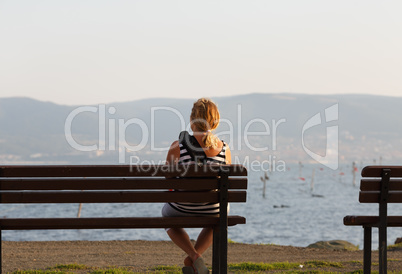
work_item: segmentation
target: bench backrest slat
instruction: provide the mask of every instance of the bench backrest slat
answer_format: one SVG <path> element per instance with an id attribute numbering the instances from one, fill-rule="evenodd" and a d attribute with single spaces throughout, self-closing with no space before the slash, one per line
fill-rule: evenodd
<path id="1" fill-rule="evenodd" d="M 1 203 L 129 203 L 182 202 L 205 202 L 218 203 L 219 199 L 218 192 L 198 192 L 168 191 L 164 192 L 154 191 L 73 191 L 61 191 L 53 192 L 49 191 L 43 192 L 39 191 L 17 192 L 9 191 L 0 194 L 0 199 Z M 228 202 L 246 202 L 246 191 L 228 191 Z"/>
<path id="2" fill-rule="evenodd" d="M 160 165 L 101 165 L 87 166 L 74 165 L 62 166 L 57 165 L 38 166 L 33 165 L 29 166 L 0 166 L 0 177 L 166 177 L 164 176 L 171 177 L 210 177 L 219 176 L 222 169 L 228 170 L 229 176 L 247 176 L 247 170 L 241 165 L 205 165 L 201 166 L 195 165 L 178 165 L 174 166 Z"/>
<path id="3" fill-rule="evenodd" d="M 381 189 L 381 179 L 362 179 L 361 181 L 360 190 L 365 191 L 380 191 Z M 402 180 L 400 179 L 391 179 L 389 185 L 389 190 L 392 191 L 402 191 Z"/>
<path id="4" fill-rule="evenodd" d="M 362 203 L 380 203 L 380 199 L 381 195 L 380 191 L 361 191 L 359 194 L 359 201 Z M 387 203 L 402 203 L 402 191 L 390 191 L 387 198 Z"/>
<path id="5" fill-rule="evenodd" d="M 363 168 L 362 173 L 362 177 L 381 177 L 383 169 L 391 169 L 391 177 L 402 177 L 402 167 L 400 166 L 367 166 Z"/>
<path id="6" fill-rule="evenodd" d="M 170 189 L 193 190 L 200 189 L 201 184 L 203 189 L 209 190 L 218 189 L 219 178 L 176 178 L 172 179 L 158 178 L 61 178 L 57 179 L 49 178 L 0 178 L 0 190 L 121 190 L 162 189 Z M 229 178 L 229 189 L 247 189 L 247 178 Z"/>

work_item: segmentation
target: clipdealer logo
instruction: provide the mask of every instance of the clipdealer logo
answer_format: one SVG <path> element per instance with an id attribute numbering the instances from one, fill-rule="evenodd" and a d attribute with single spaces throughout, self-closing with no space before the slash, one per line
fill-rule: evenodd
<path id="1" fill-rule="evenodd" d="M 116 112 L 116 108 L 111 106 L 107 108 L 104 104 L 96 106 L 84 106 L 78 107 L 69 113 L 65 121 L 64 129 L 65 133 L 65 137 L 70 146 L 78 151 L 87 152 L 94 151 L 117 150 L 119 155 L 119 163 L 126 163 L 126 152 L 137 152 L 144 149 L 148 146 L 150 151 L 168 151 L 169 147 L 157 147 L 155 143 L 156 114 L 165 115 L 167 111 L 178 117 L 181 130 L 185 130 L 190 131 L 190 124 L 186 125 L 184 116 L 175 108 L 163 106 L 150 108 L 150 115 L 151 121 L 150 126 L 138 118 L 125 119 L 121 118 L 106 118 L 106 114 L 114 115 Z M 287 122 L 285 118 L 269 121 L 259 118 L 250 119 L 245 125 L 242 125 L 242 110 L 241 105 L 237 105 L 237 112 L 236 131 L 234 122 L 227 119 L 221 119 L 221 124 L 226 124 L 229 130 L 217 134 L 218 137 L 223 135 L 228 136 L 227 142 L 230 147 L 236 150 L 242 150 L 242 140 L 248 149 L 255 152 L 273 151 L 277 151 L 278 132 L 281 125 Z M 338 168 L 338 126 L 326 126 L 326 149 L 324 157 L 305 146 L 305 135 L 306 131 L 314 127 L 327 123 L 338 120 L 338 104 L 334 104 L 324 110 L 324 118 L 322 119 L 320 112 L 309 118 L 302 128 L 301 137 L 303 150 L 313 159 L 319 163 L 334 170 Z M 80 144 L 74 139 L 72 129 L 73 122 L 81 114 L 86 112 L 98 114 L 98 139 L 96 144 Z M 133 126 L 138 128 L 138 131 L 141 135 L 140 141 L 136 144 L 129 144 L 126 139 L 126 129 Z M 271 141 L 270 145 L 265 141 L 258 146 L 250 141 L 255 139 L 248 139 L 253 136 L 269 137 Z M 269 155 L 269 163 L 276 162 L 280 163 L 281 168 L 285 166 L 284 161 L 276 158 L 276 156 Z M 264 129 L 261 131 L 255 131 L 251 130 L 253 125 L 258 125 Z M 135 158 L 135 161 L 140 164 L 139 158 Z M 236 163 L 242 163 L 238 158 Z M 263 165 L 263 160 L 257 164 Z"/>
<path id="2" fill-rule="evenodd" d="M 326 126 L 326 147 L 325 154 L 326 155 L 322 156 L 314 152 L 305 146 L 304 135 L 306 130 L 324 123 L 321 117 L 321 113 L 317 113 L 307 121 L 304 125 L 302 129 L 302 145 L 305 152 L 312 158 L 318 162 L 334 170 L 338 169 L 338 156 L 339 152 L 338 147 L 338 141 L 339 137 L 338 132 L 338 125 L 330 126 Z M 335 104 L 325 109 L 324 114 L 325 118 L 324 119 L 326 124 L 333 121 L 338 121 L 339 112 L 338 105 L 339 104 Z"/>

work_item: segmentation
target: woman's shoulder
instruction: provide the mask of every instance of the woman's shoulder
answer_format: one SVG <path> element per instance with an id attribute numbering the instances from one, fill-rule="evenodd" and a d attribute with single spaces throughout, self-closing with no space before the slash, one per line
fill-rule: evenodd
<path id="1" fill-rule="evenodd" d="M 224 141 L 219 138 L 217 138 L 217 142 L 216 145 L 215 150 L 219 152 L 223 150 L 224 150 L 226 145 Z"/>
<path id="2" fill-rule="evenodd" d="M 166 159 L 166 163 L 168 164 L 172 164 L 177 162 L 180 156 L 180 150 L 178 141 L 174 141 L 171 145 L 168 152 Z"/>
<path id="3" fill-rule="evenodd" d="M 172 142 L 171 147 L 178 146 L 179 146 L 179 142 L 180 141 L 176 140 Z"/>
<path id="4" fill-rule="evenodd" d="M 169 151 L 171 151 L 175 152 L 180 151 L 180 144 L 178 140 L 174 141 L 173 141 L 169 149 Z"/>
<path id="5" fill-rule="evenodd" d="M 225 153 L 228 148 L 227 144 L 222 140 L 218 138 L 217 145 L 214 147 L 209 148 L 207 155 L 207 157 L 211 157 L 218 156 L 220 154 Z"/>

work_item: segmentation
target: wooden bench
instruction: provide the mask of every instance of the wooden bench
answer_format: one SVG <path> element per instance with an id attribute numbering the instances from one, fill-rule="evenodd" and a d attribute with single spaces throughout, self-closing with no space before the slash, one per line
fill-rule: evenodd
<path id="1" fill-rule="evenodd" d="M 402 227 L 402 216 L 388 216 L 387 211 L 387 207 L 388 203 L 402 203 L 402 175 L 402 166 L 367 166 L 362 171 L 362 178 L 360 187 L 359 200 L 362 203 L 379 203 L 379 216 L 344 216 L 344 224 L 352 226 L 362 226 L 364 229 L 364 273 L 371 273 L 371 263 L 372 227 L 378 227 L 379 231 L 379 273 L 387 273 L 387 227 Z"/>
<path id="2" fill-rule="evenodd" d="M 246 223 L 246 218 L 239 216 L 227 216 L 227 202 L 246 202 L 247 171 L 242 165 L 180 165 L 173 167 L 158 165 L 139 165 L 135 166 L 121 165 L 112 165 L 58 166 L 54 165 L 42 166 L 0 166 L 0 202 L 21 204 L 42 203 L 161 203 L 170 202 L 220 202 L 220 217 L 163 217 L 159 216 L 145 217 L 138 217 L 68 218 L 47 218 L 38 212 L 38 217 L 32 218 L 0 218 L 0 238 L 2 230 L 70 229 L 116 229 L 161 228 L 177 227 L 190 228 L 214 227 L 212 273 L 227 273 L 227 227 Z M 168 191 L 174 188 L 181 191 Z"/>

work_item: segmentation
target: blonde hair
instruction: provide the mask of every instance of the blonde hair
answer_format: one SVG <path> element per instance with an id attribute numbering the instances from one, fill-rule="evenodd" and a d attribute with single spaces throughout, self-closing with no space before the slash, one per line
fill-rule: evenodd
<path id="1" fill-rule="evenodd" d="M 219 139 L 211 132 L 219 126 L 220 115 L 217 106 L 214 102 L 209 99 L 204 98 L 200 98 L 194 103 L 190 117 L 192 123 L 200 132 L 205 132 L 205 136 L 202 139 L 205 147 L 217 148 Z"/>

